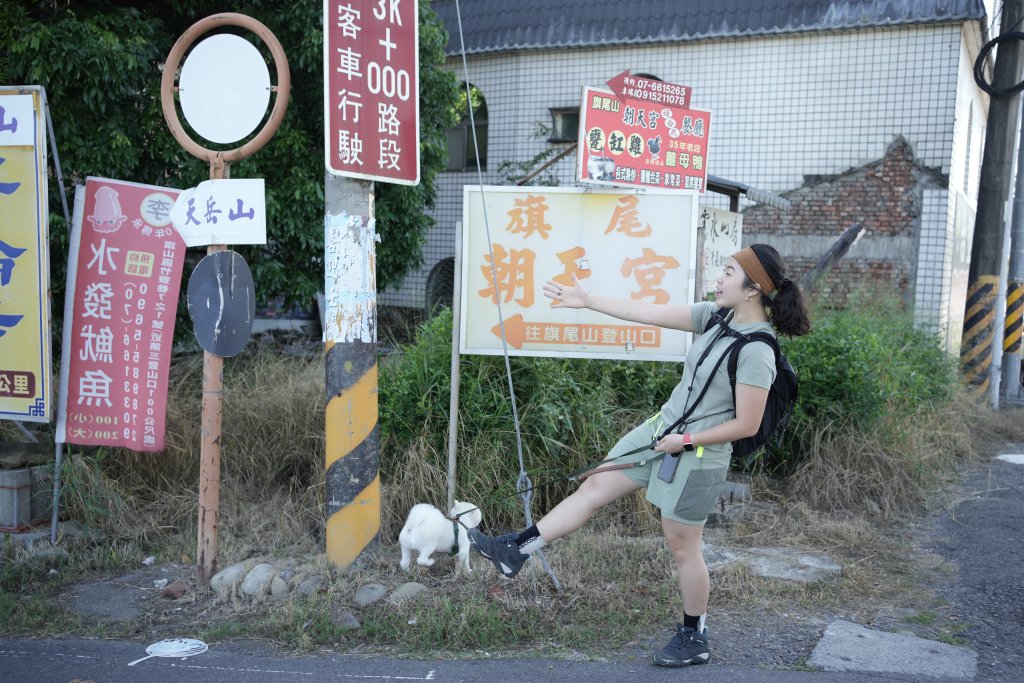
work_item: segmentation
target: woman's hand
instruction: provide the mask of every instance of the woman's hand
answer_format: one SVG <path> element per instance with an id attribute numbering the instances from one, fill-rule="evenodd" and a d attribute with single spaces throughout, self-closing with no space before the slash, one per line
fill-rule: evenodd
<path id="1" fill-rule="evenodd" d="M 577 277 L 573 274 L 573 286 L 567 287 L 550 279 L 543 287 L 543 294 L 548 298 L 553 300 L 552 307 L 579 308 L 585 308 L 588 306 L 589 294 L 588 290 L 581 284 Z"/>
<path id="2" fill-rule="evenodd" d="M 676 454 L 683 450 L 684 444 L 684 434 L 672 433 L 665 436 L 655 444 L 654 450 L 671 454 Z"/>

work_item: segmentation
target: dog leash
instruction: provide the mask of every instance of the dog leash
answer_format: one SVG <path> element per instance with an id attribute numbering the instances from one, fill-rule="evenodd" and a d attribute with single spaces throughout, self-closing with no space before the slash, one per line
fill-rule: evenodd
<path id="1" fill-rule="evenodd" d="M 524 494 L 532 490 L 564 481 L 573 481 L 582 480 L 602 472 L 634 468 L 645 464 L 649 461 L 660 459 L 665 453 L 660 452 L 650 458 L 642 459 L 628 463 L 619 463 L 602 467 L 601 465 L 605 463 L 652 450 L 661 437 L 654 436 L 650 444 L 607 459 L 597 466 L 589 465 L 574 472 L 533 485 L 525 489 L 517 490 L 510 494 L 491 499 L 491 503 L 496 502 Z M 474 507 L 447 518 L 458 524 L 462 524 L 460 517 L 471 512 L 479 510 L 479 507 Z"/>

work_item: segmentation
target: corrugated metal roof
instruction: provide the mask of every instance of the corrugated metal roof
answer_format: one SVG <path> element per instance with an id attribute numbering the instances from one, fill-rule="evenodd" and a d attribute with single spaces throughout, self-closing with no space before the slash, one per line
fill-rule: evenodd
<path id="1" fill-rule="evenodd" d="M 986 18 L 983 0 L 853 0 L 842 2 L 818 0 L 459 0 L 467 54 L 515 50 L 682 41 L 913 24 L 959 22 Z M 460 46 L 455 0 L 434 0 L 432 5 L 444 22 L 449 33 L 448 54 L 459 54 Z"/>

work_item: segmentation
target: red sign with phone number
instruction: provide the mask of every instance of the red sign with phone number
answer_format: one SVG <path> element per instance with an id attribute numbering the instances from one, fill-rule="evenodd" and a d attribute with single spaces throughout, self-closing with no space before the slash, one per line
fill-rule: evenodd
<path id="1" fill-rule="evenodd" d="M 65 310 L 61 380 L 57 428 L 57 442 L 124 447 L 139 451 L 161 451 L 164 447 L 167 383 L 178 299 L 186 245 L 171 223 L 170 212 L 179 191 L 101 178 L 86 178 L 83 202 L 77 201 L 71 238 Z"/>
<path id="2" fill-rule="evenodd" d="M 710 133 L 710 112 L 618 97 L 610 91 L 594 88 L 584 88 L 581 113 L 578 178 L 581 182 L 621 186 L 656 187 L 671 190 L 686 190 L 704 192 L 706 183 L 708 145 Z"/>

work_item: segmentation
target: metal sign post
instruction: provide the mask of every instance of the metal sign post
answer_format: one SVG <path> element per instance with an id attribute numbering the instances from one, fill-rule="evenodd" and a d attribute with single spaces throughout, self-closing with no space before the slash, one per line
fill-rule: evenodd
<path id="1" fill-rule="evenodd" d="M 191 26 L 174 44 L 165 64 L 161 81 L 161 101 L 165 119 L 172 134 L 181 146 L 193 156 L 209 163 L 211 180 L 228 178 L 229 163 L 240 161 L 262 148 L 275 134 L 283 119 L 289 99 L 290 75 L 286 56 L 278 40 L 266 26 L 251 17 L 233 13 L 223 13 L 204 18 Z M 223 357 L 204 350 L 197 568 L 197 588 L 206 590 L 216 570 L 221 434 L 221 410 L 223 386 Z M 227 27 L 241 27 L 257 35 L 270 49 L 276 69 L 277 86 L 260 85 L 262 57 L 255 63 L 238 41 L 246 44 L 260 57 L 251 44 L 231 34 L 220 33 L 196 45 L 178 76 L 179 67 L 186 52 L 200 37 Z M 225 151 L 208 149 L 193 141 L 180 123 L 174 97 L 176 92 L 186 118 L 194 130 L 211 142 L 230 144 L 249 137 L 263 119 L 270 92 L 276 92 L 273 109 L 257 135 L 241 146 Z M 207 253 L 226 250 L 226 245 L 210 244 Z M 229 53 L 234 59 L 224 59 Z"/>

